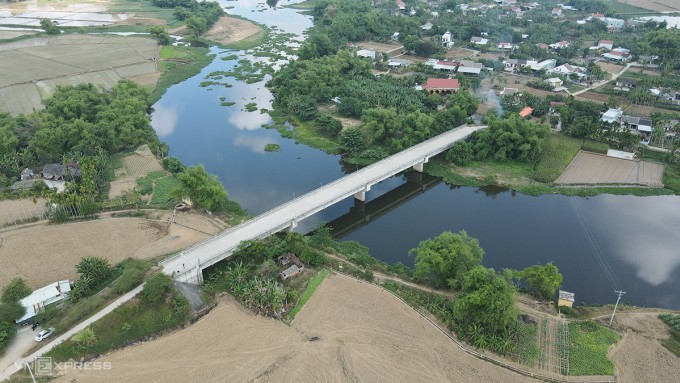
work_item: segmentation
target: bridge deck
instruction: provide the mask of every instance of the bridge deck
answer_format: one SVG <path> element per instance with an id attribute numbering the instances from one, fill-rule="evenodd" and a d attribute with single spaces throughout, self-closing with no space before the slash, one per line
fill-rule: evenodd
<path id="1" fill-rule="evenodd" d="M 200 271 L 230 256 L 242 241 L 260 239 L 285 229 L 310 216 L 391 176 L 418 164 L 425 162 L 430 158 L 448 149 L 457 141 L 464 139 L 476 131 L 487 127 L 485 126 L 470 126 L 464 125 L 416 145 L 367 167 L 332 182 L 279 206 L 203 242 L 189 248 L 178 255 L 163 262 L 164 272 L 182 281 L 200 283 Z"/>

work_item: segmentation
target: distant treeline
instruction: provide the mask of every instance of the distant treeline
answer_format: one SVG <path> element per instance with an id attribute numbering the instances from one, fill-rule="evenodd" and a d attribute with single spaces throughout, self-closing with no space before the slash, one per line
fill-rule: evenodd
<path id="1" fill-rule="evenodd" d="M 152 0 L 153 5 L 163 8 L 174 8 L 174 16 L 179 20 L 185 21 L 188 28 L 194 36 L 198 36 L 208 31 L 213 24 L 219 19 L 219 17 L 225 14 L 219 3 L 208 1 L 199 2 L 195 0 Z"/>

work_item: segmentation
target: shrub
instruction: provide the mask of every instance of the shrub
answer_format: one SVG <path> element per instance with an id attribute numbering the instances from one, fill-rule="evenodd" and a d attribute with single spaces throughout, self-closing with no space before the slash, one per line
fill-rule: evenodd
<path id="1" fill-rule="evenodd" d="M 167 157 L 163 159 L 162 164 L 164 169 L 174 174 L 177 174 L 183 172 L 186 168 L 177 157 Z"/>
<path id="2" fill-rule="evenodd" d="M 320 114 L 315 121 L 316 126 L 322 131 L 334 137 L 338 135 L 342 129 L 342 124 L 339 120 L 334 118 L 331 116 L 324 114 Z"/>
<path id="3" fill-rule="evenodd" d="M 302 251 L 300 255 L 300 260 L 306 264 L 313 266 L 320 266 L 326 263 L 327 260 L 325 255 L 319 251 L 312 249 L 306 246 Z"/>
<path id="4" fill-rule="evenodd" d="M 110 286 L 111 291 L 115 294 L 122 294 L 126 293 L 131 290 L 135 287 L 142 283 L 146 271 L 140 269 L 134 268 L 129 268 L 124 271 L 122 275 L 117 278 Z"/>
<path id="5" fill-rule="evenodd" d="M 144 286 L 142 293 L 142 299 L 146 302 L 152 304 L 160 303 L 173 288 L 173 281 L 171 277 L 162 273 L 156 273 L 148 280 Z"/>
<path id="6" fill-rule="evenodd" d="M 454 144 L 452 148 L 447 151 L 445 157 L 447 161 L 463 166 L 467 166 L 472 162 L 473 158 L 472 148 L 470 144 L 464 141 L 459 141 Z"/>
<path id="7" fill-rule="evenodd" d="M 597 153 L 606 154 L 609 148 L 608 144 L 601 142 L 594 141 L 590 140 L 585 140 L 581 145 L 581 149 L 585 151 L 593 152 Z"/>
<path id="8" fill-rule="evenodd" d="M 77 333 L 72 337 L 72 341 L 73 341 L 81 347 L 86 347 L 90 346 L 96 342 L 97 338 L 94 332 L 91 327 L 89 327 Z"/>
<path id="9" fill-rule="evenodd" d="M 2 352 L 9 344 L 16 334 L 17 330 L 16 325 L 12 322 L 8 322 L 0 321 L 0 352 Z"/>
<path id="10" fill-rule="evenodd" d="M 0 300 L 3 303 L 15 303 L 19 301 L 23 298 L 31 294 L 32 290 L 28 287 L 23 279 L 18 277 L 11 280 L 7 286 L 2 289 L 2 294 Z"/>

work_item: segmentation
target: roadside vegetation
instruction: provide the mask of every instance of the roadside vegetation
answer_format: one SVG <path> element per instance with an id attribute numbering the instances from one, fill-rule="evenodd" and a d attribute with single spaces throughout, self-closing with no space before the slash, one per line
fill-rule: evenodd
<path id="1" fill-rule="evenodd" d="M 0 355 L 4 352 L 5 348 L 9 345 L 14 338 L 17 332 L 17 328 L 15 321 L 19 319 L 25 315 L 25 308 L 19 303 L 21 299 L 31 294 L 31 290 L 22 278 L 15 278 L 6 286 L 2 290 L 0 298 Z"/>
<path id="2" fill-rule="evenodd" d="M 658 317 L 661 319 L 670 327 L 670 335 L 668 339 L 661 340 L 661 344 L 674 354 L 680 358 L 680 315 L 676 314 L 663 314 Z"/>
<path id="3" fill-rule="evenodd" d="M 70 359 L 79 360 L 83 358 L 88 359 L 97 355 L 170 331 L 188 323 L 191 316 L 191 308 L 185 298 L 175 290 L 172 279 L 165 274 L 156 273 L 146 283 L 140 296 L 116 309 L 111 313 L 50 351 L 47 356 L 52 357 L 55 362 L 66 361 Z"/>

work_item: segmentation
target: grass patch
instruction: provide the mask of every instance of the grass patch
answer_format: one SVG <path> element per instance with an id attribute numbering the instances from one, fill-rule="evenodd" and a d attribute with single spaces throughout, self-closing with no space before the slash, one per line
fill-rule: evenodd
<path id="1" fill-rule="evenodd" d="M 159 62 L 162 73 L 158 83 L 150 96 L 150 105 L 158 101 L 169 87 L 196 75 L 213 60 L 214 55 L 208 55 L 209 51 L 208 48 L 194 47 L 179 47 L 172 47 L 172 51 L 166 49 L 165 55 L 174 55 L 173 57 L 181 55 L 182 62 L 176 61 L 163 61 Z"/>
<path id="2" fill-rule="evenodd" d="M 337 154 L 341 152 L 341 146 L 337 140 L 331 138 L 318 131 L 313 122 L 299 122 L 295 121 L 292 137 L 297 143 L 301 143 L 305 145 L 320 149 L 329 154 Z M 282 133 L 285 137 L 286 135 Z"/>
<path id="3" fill-rule="evenodd" d="M 617 342 L 622 336 L 616 332 L 599 325 L 593 322 L 588 321 L 586 322 L 575 322 L 569 324 L 569 375 L 581 376 L 582 375 L 614 375 L 615 372 L 614 365 L 607 357 L 609 347 Z"/>
<path id="4" fill-rule="evenodd" d="M 297 303 L 288 313 L 287 318 L 291 322 L 311 297 L 317 288 L 321 283 L 330 273 L 330 269 L 325 269 L 320 272 L 312 279 L 309 282 L 306 288 L 300 297 Z"/>
<path id="5" fill-rule="evenodd" d="M 666 188 L 671 190 L 675 192 L 675 194 L 680 194 L 680 164 L 676 163 L 677 164 L 667 164 L 663 176 L 662 181 L 665 187 Z"/>
<path id="6" fill-rule="evenodd" d="M 533 178 L 540 182 L 552 182 L 560 176 L 560 175 L 576 155 L 581 147 L 581 143 L 576 139 L 562 135 L 551 134 L 544 140 L 543 147 Z"/>
<path id="7" fill-rule="evenodd" d="M 585 140 L 581 145 L 581 150 L 597 153 L 603 154 L 607 154 L 609 147 L 606 143 L 589 140 Z"/>
<path id="8" fill-rule="evenodd" d="M 680 358 L 680 332 L 672 331 L 670 337 L 667 339 L 661 340 L 661 344 L 671 352 Z"/>
<path id="9" fill-rule="evenodd" d="M 540 350 L 537 346 L 538 326 L 534 323 L 530 323 L 518 322 L 517 328 L 517 332 L 515 335 L 513 340 L 515 344 L 515 352 L 517 360 L 520 363 L 528 366 L 532 366 L 538 358 L 540 354 Z"/>
<path id="10" fill-rule="evenodd" d="M 639 7 L 626 3 L 615 0 L 610 0 L 609 5 L 610 9 L 615 12 L 619 14 L 648 14 L 651 10 L 644 8 Z"/>
<path id="11" fill-rule="evenodd" d="M 236 104 L 235 102 L 228 102 L 224 101 L 219 104 L 222 106 L 232 106 Z"/>
<path id="12" fill-rule="evenodd" d="M 267 152 L 279 152 L 280 150 L 280 144 L 270 143 L 265 145 L 264 150 Z"/>
<path id="13" fill-rule="evenodd" d="M 393 281 L 387 280 L 381 285 L 386 289 L 403 299 L 408 304 L 413 307 L 427 310 L 434 315 L 451 330 L 453 327 L 453 309 L 454 303 L 447 298 L 438 294 L 432 293 L 409 287 Z"/>
<path id="14" fill-rule="evenodd" d="M 150 202 L 151 205 L 165 205 L 170 203 L 179 202 L 175 195 L 175 191 L 180 187 L 180 183 L 176 177 L 172 176 L 167 176 L 156 180 L 153 195 Z"/>

